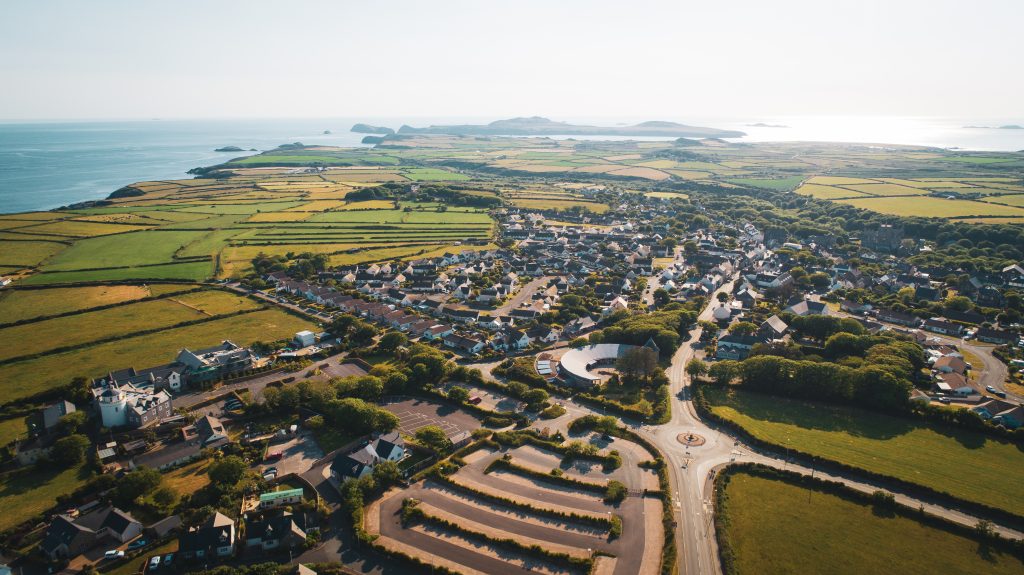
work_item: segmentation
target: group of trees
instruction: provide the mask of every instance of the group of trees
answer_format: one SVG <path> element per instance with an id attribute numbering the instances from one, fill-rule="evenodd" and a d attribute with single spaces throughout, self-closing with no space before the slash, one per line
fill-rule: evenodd
<path id="1" fill-rule="evenodd" d="M 653 340 L 659 349 L 661 356 L 669 356 L 678 348 L 697 316 L 696 312 L 684 309 L 677 302 L 651 313 L 632 315 L 627 312 L 620 312 L 608 319 L 609 325 L 602 330 L 591 334 L 590 343 L 618 343 L 636 345 L 644 345 L 649 340 Z"/>
<path id="2" fill-rule="evenodd" d="M 325 270 L 329 262 L 329 256 L 325 254 L 316 254 L 308 252 L 297 253 L 289 252 L 283 255 L 268 255 L 261 252 L 251 261 L 253 268 L 253 277 L 258 278 L 272 272 L 285 271 L 290 277 L 302 280 L 315 279 L 320 271 Z"/>
<path id="3" fill-rule="evenodd" d="M 734 376 L 739 378 L 741 386 L 748 389 L 782 396 L 855 405 L 883 411 L 901 411 L 907 409 L 911 383 L 884 366 L 869 365 L 858 368 L 852 368 L 834 363 L 787 359 L 775 356 L 757 356 L 733 363 L 721 362 L 715 365 L 726 365 L 721 370 L 735 370 L 733 374 L 717 372 L 709 374 L 716 378 Z"/>
<path id="4" fill-rule="evenodd" d="M 375 337 L 379 334 L 379 330 L 372 324 L 349 314 L 339 314 L 326 327 L 327 332 L 340 340 L 345 347 L 362 347 L 371 345 Z"/>

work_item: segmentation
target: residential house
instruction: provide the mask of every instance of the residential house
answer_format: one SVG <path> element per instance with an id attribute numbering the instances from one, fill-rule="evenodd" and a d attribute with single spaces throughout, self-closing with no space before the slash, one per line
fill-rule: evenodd
<path id="1" fill-rule="evenodd" d="M 280 548 L 294 548 L 305 544 L 307 535 L 304 529 L 297 523 L 296 518 L 292 513 L 282 512 L 260 520 L 247 521 L 245 525 L 246 536 L 246 547 L 259 547 L 264 551 L 269 551 Z"/>
<path id="2" fill-rule="evenodd" d="M 303 489 L 301 488 L 266 492 L 259 495 L 259 509 L 270 509 L 289 505 L 293 505 L 301 503 L 303 499 Z"/>
<path id="3" fill-rule="evenodd" d="M 762 342 L 759 338 L 754 336 L 746 335 L 727 334 L 718 339 L 716 354 L 716 359 L 724 359 L 741 360 L 746 358 L 749 354 L 753 346 Z"/>
<path id="4" fill-rule="evenodd" d="M 963 327 L 959 324 L 945 320 L 941 318 L 930 318 L 923 323 L 923 329 L 936 333 L 939 333 L 947 335 L 959 336 L 963 331 Z"/>
<path id="5" fill-rule="evenodd" d="M 66 400 L 62 400 L 48 406 L 42 410 L 43 429 L 48 432 L 55 427 L 63 416 L 76 411 L 76 406 L 72 403 Z"/>
<path id="6" fill-rule="evenodd" d="M 883 308 L 878 311 L 877 315 L 877 319 L 882 322 L 893 323 L 909 327 L 917 327 L 920 323 L 920 319 L 913 315 L 891 309 Z"/>
<path id="7" fill-rule="evenodd" d="M 763 322 L 759 328 L 758 334 L 764 341 L 770 341 L 783 338 L 788 329 L 788 325 L 780 318 L 776 315 L 773 315 Z"/>
<path id="8" fill-rule="evenodd" d="M 807 299 L 798 299 L 800 300 L 790 302 L 788 306 L 784 311 L 798 316 L 819 315 L 829 315 L 828 307 L 824 302 L 814 301 Z"/>
<path id="9" fill-rule="evenodd" d="M 39 548 L 51 561 L 63 558 L 72 558 L 88 551 L 103 541 L 108 541 L 114 546 L 126 543 L 142 533 L 143 525 L 129 514 L 115 507 L 109 506 L 75 518 L 62 514 L 55 517 L 48 527 Z"/>
<path id="10" fill-rule="evenodd" d="M 371 473 L 376 464 L 382 461 L 392 461 L 397 462 L 405 456 L 404 441 L 397 431 L 382 435 L 349 453 L 337 455 L 331 465 L 331 475 L 339 484 L 347 479 L 358 479 Z"/>
<path id="11" fill-rule="evenodd" d="M 990 399 L 971 408 L 970 409 L 984 419 L 1003 426 L 1009 429 L 1016 429 L 1024 425 L 1024 408 L 1020 405 L 998 399 Z"/>
<path id="12" fill-rule="evenodd" d="M 988 328 L 980 328 L 975 332 L 975 337 L 977 340 L 998 345 L 1007 345 L 1013 342 L 1015 338 L 1011 332 Z"/>
<path id="13" fill-rule="evenodd" d="M 234 520 L 217 511 L 199 526 L 190 528 L 179 536 L 179 552 L 185 560 L 209 560 L 229 557 L 234 554 L 237 533 Z"/>

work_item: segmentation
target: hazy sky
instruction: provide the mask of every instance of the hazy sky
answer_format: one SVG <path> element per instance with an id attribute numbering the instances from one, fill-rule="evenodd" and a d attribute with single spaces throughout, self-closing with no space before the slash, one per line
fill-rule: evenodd
<path id="1" fill-rule="evenodd" d="M 686 118 L 833 114 L 983 117 L 1024 116 L 1023 0 L 753 1 L 470 1 L 184 1 L 158 2 L 70 1 L 5 1 L 0 26 L 0 119 L 201 117 L 508 116 Z"/>

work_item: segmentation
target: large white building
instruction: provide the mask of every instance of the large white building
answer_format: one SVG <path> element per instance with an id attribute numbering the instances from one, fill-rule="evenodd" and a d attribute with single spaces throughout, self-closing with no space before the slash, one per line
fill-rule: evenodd
<path id="1" fill-rule="evenodd" d="M 115 383 L 93 389 L 94 399 L 104 427 L 112 428 L 119 427 L 141 428 L 173 415 L 172 398 L 165 390 L 155 391 L 151 389 L 136 387 L 130 384 L 119 385 Z"/>

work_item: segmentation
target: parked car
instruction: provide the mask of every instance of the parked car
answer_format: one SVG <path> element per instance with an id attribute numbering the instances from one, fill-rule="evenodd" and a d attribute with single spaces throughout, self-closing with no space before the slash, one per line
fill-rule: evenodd
<path id="1" fill-rule="evenodd" d="M 175 554 L 173 553 L 168 553 L 163 557 L 163 561 L 162 562 L 164 567 L 168 567 L 172 565 L 174 560 Z"/>
<path id="2" fill-rule="evenodd" d="M 131 550 L 140 548 L 146 545 L 149 542 L 145 539 L 137 539 L 130 543 L 127 548 Z"/>
<path id="3" fill-rule="evenodd" d="M 940 403 L 946 404 L 950 404 L 951 403 L 951 399 L 948 397 L 940 397 L 939 399 Z"/>
<path id="4" fill-rule="evenodd" d="M 986 391 L 990 393 L 996 393 L 997 390 L 992 386 L 990 385 L 985 387 Z"/>
<path id="5" fill-rule="evenodd" d="M 482 399 L 478 396 L 474 396 L 469 399 L 469 403 L 475 405 L 477 405 L 481 403 Z"/>
<path id="6" fill-rule="evenodd" d="M 994 393 L 997 397 L 1005 399 L 1007 396 L 1006 392 L 997 390 Z"/>
<path id="7" fill-rule="evenodd" d="M 104 559 L 108 560 L 117 559 L 123 558 L 125 556 L 125 552 L 121 550 L 115 550 L 110 550 L 106 551 L 104 555 Z"/>
<path id="8" fill-rule="evenodd" d="M 151 571 L 158 569 L 160 567 L 161 559 L 161 555 L 154 555 L 150 560 L 148 564 L 148 570 Z"/>
<path id="9" fill-rule="evenodd" d="M 277 452 L 273 453 L 270 453 L 266 456 L 265 460 L 269 462 L 277 461 L 283 458 L 283 452 Z"/>
<path id="10" fill-rule="evenodd" d="M 266 474 L 270 473 L 277 474 L 278 470 L 276 467 L 268 467 L 263 470 L 263 473 Z"/>

